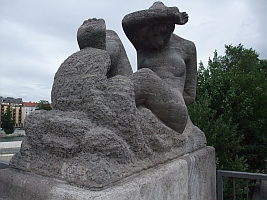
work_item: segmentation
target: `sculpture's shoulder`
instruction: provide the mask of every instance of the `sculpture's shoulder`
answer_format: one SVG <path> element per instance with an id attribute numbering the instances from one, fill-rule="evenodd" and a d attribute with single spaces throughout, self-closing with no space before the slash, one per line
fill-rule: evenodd
<path id="1" fill-rule="evenodd" d="M 106 38 L 107 42 L 111 41 L 115 41 L 119 43 L 121 43 L 121 42 L 118 35 L 115 31 L 111 30 L 106 30 Z"/>
<path id="2" fill-rule="evenodd" d="M 109 54 L 111 59 L 111 63 L 110 70 L 107 75 L 108 78 L 118 75 L 122 75 L 127 76 L 133 73 L 131 66 L 129 61 L 124 47 L 118 35 L 115 31 L 111 30 L 107 30 L 106 33 L 106 49 Z"/>
<path id="3" fill-rule="evenodd" d="M 179 49 L 187 54 L 196 54 L 196 47 L 194 43 L 194 42 L 191 41 L 183 38 L 174 34 L 172 34 L 170 41 L 170 46 L 173 48 L 177 48 Z"/>

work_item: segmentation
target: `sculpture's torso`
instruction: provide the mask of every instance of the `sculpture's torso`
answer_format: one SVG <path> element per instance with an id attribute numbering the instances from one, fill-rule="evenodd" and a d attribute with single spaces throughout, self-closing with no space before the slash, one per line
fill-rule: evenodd
<path id="1" fill-rule="evenodd" d="M 185 57 L 183 54 L 183 49 L 179 48 L 179 45 L 175 44 L 173 45 L 172 37 L 170 41 L 165 48 L 161 50 L 145 51 L 140 50 L 137 54 L 138 64 L 138 69 L 144 68 L 148 68 L 155 72 L 158 76 L 168 84 L 171 88 L 176 89 L 181 93 L 183 93 L 185 80 L 186 76 L 186 70 Z"/>

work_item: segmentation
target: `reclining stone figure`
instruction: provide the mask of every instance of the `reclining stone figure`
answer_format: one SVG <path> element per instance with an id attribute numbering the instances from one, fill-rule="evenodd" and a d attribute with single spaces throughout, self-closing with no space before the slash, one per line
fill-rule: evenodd
<path id="1" fill-rule="evenodd" d="M 195 99 L 196 76 L 196 51 L 193 43 L 173 34 L 174 24 L 185 24 L 188 19 L 187 13 L 180 13 L 177 7 L 167 7 L 157 1 L 150 9 L 136 12 L 126 15 L 122 22 L 124 31 L 137 50 L 138 66 L 137 72 L 133 73 L 123 45 L 115 31 L 107 30 L 104 19 L 88 19 L 78 28 L 77 37 L 80 50 L 67 58 L 61 65 L 55 75 L 51 95 L 53 107 L 53 111 L 41 111 L 35 112 L 27 117 L 25 122 L 26 138 L 23 142 L 20 151 L 11 160 L 10 167 L 63 180 L 75 185 L 97 190 L 111 186 L 133 174 L 202 148 L 206 145 L 206 139 L 204 133 L 192 124 L 189 118 L 186 105 L 191 104 Z"/>

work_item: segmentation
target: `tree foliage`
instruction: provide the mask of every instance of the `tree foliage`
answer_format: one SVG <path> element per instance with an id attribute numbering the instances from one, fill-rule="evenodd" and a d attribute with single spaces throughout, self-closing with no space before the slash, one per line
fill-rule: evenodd
<path id="1" fill-rule="evenodd" d="M 261 172 L 266 169 L 267 151 L 267 60 L 259 60 L 259 54 L 252 49 L 246 49 L 241 44 L 237 46 L 225 45 L 225 55 L 221 56 L 215 51 L 213 59 L 209 59 L 208 66 L 205 68 L 201 62 L 198 71 L 197 95 L 195 103 L 189 107 L 190 116 L 194 124 L 203 130 L 206 134 L 208 145 L 214 146 L 216 150 L 216 159 L 217 169 L 237 171 Z M 242 199 L 242 193 L 244 193 L 244 185 L 243 180 L 238 180 L 237 189 L 238 199 Z M 230 190 L 226 190 L 226 197 L 232 198 L 232 183 L 229 179 L 224 183 L 226 188 L 231 188 Z"/>
<path id="2" fill-rule="evenodd" d="M 45 100 L 40 100 L 38 104 L 38 108 L 37 106 L 36 110 L 52 110 L 51 103 L 50 105 L 49 101 Z"/>
<path id="3" fill-rule="evenodd" d="M 11 107 L 9 106 L 8 106 L 2 118 L 2 127 L 5 133 L 8 134 L 12 134 L 14 132 L 15 120 L 13 118 L 12 111 L 13 111 Z"/>
<path id="4" fill-rule="evenodd" d="M 215 50 L 213 59 L 209 61 L 206 69 L 201 62 L 198 71 L 198 81 L 196 102 L 189 109 L 190 114 L 192 121 L 206 133 L 208 144 L 216 147 L 217 165 L 217 169 L 244 171 L 257 172 L 266 169 L 267 149 L 267 61 L 259 59 L 259 55 L 252 49 L 246 49 L 241 44 L 237 46 L 225 45 L 225 56 L 219 56 Z"/>

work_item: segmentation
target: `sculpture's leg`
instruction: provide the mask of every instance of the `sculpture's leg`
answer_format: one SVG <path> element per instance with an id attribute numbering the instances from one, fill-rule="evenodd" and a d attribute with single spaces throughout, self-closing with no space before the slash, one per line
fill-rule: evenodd
<path id="1" fill-rule="evenodd" d="M 144 68 L 139 70 L 132 75 L 130 77 L 134 85 L 135 94 L 136 106 L 144 105 L 154 113 L 161 121 L 174 130 L 180 133 L 184 131 L 188 116 L 187 108 L 184 101 L 182 94 L 178 90 L 174 90 L 151 70 L 146 68 Z"/>

